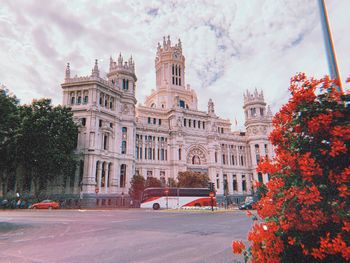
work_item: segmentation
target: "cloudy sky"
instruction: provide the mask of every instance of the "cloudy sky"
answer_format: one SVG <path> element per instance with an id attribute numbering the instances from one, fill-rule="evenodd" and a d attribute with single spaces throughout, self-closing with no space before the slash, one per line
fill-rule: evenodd
<path id="1" fill-rule="evenodd" d="M 1 0 L 0 13 L 0 84 L 7 86 L 23 103 L 29 103 L 34 98 L 48 97 L 53 99 L 54 104 L 61 104 L 62 96 L 60 85 L 63 81 L 66 62 L 70 62 L 72 74 L 89 75 L 95 59 L 99 59 L 100 70 L 105 73 L 108 69 L 110 54 L 115 58 L 120 51 L 125 57 L 133 56 L 136 65 L 138 102 L 143 103 L 145 97 L 155 86 L 154 60 L 157 43 L 161 41 L 164 35 L 170 35 L 173 40 L 181 38 L 186 59 L 186 81 L 197 91 L 200 110 L 206 110 L 209 97 L 214 100 L 217 114 L 232 121 L 238 120 L 238 129 L 243 126 L 243 92 L 246 90 L 263 89 L 266 101 L 275 113 L 288 99 L 288 88 L 290 77 L 297 72 L 305 72 L 311 76 L 321 77 L 328 73 L 328 69 L 320 23 L 317 0 L 277 0 L 177 1 L 173 0 L 155 1 L 30 1 Z M 327 0 L 327 5 L 341 74 L 343 81 L 350 73 L 350 37 L 349 33 L 350 17 L 350 0 Z"/>

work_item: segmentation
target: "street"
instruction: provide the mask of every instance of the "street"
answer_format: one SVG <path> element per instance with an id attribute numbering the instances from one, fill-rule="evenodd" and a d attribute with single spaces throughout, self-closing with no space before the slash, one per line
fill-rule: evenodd
<path id="1" fill-rule="evenodd" d="M 245 239 L 252 222 L 244 212 L 239 211 L 220 213 L 196 212 L 174 212 L 130 209 L 128 210 L 5 210 L 0 211 L 0 262 L 102 262 L 169 262 L 233 262 L 237 260 L 243 262 L 242 258 L 234 256 L 231 251 L 231 244 L 234 239 Z"/>

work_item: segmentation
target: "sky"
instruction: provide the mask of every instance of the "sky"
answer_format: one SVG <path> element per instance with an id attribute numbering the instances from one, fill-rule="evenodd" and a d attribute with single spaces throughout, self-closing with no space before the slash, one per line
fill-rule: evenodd
<path id="1" fill-rule="evenodd" d="M 253 92 L 255 88 L 264 92 L 265 99 L 275 114 L 289 98 L 288 88 L 291 77 L 298 72 L 305 72 L 308 76 L 320 77 L 329 74 L 320 22 L 317 0 L 277 0 L 177 1 L 173 0 L 147 1 L 74 1 L 39 1 L 4 0 L 0 6 L 0 85 L 4 85 L 19 98 L 21 103 L 30 103 L 33 98 L 51 98 L 54 104 L 60 104 L 62 100 L 62 93 L 60 85 L 63 81 L 66 63 L 70 62 L 72 75 L 84 76 L 91 74 L 95 59 L 99 60 L 100 74 L 105 75 L 109 67 L 110 56 L 116 59 L 120 51 L 125 58 L 134 57 L 137 79 L 136 97 L 139 103 L 143 104 L 145 98 L 155 87 L 155 77 L 154 62 L 157 44 L 166 36 L 170 35 L 173 43 L 180 37 L 186 61 L 186 81 L 197 93 L 200 110 L 206 110 L 209 98 L 213 99 L 217 115 L 225 119 L 230 119 L 233 124 L 238 123 L 233 129 L 244 129 L 243 94 L 246 90 Z M 341 77 L 343 81 L 350 75 L 350 37 L 348 33 L 350 22 L 350 0 L 326 0 Z M 343 89 L 349 89 L 349 83 Z"/>

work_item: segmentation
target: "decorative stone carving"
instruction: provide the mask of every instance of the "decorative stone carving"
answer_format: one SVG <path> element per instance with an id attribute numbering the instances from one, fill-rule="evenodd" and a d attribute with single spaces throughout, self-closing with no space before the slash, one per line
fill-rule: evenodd
<path id="1" fill-rule="evenodd" d="M 196 146 L 192 148 L 188 154 L 187 159 L 187 163 L 190 164 L 197 165 L 201 165 L 206 164 L 207 160 L 206 159 L 205 152 L 204 154 L 203 150 Z"/>

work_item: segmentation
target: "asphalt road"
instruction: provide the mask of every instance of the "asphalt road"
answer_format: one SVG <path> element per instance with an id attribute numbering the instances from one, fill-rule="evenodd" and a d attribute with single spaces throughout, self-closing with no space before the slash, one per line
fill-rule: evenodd
<path id="1" fill-rule="evenodd" d="M 132 209 L 129 210 L 44 210 L 0 210 L 0 263 L 13 262 L 17 263 L 28 262 L 87 262 L 95 263 L 110 262 L 140 262 L 151 263 L 164 262 L 168 263 L 177 262 L 199 262 L 203 263 L 220 262 L 236 262 L 236 260 L 243 262 L 243 258 L 235 257 L 231 251 L 231 242 L 235 239 L 245 239 L 252 222 L 243 212 L 209 213 L 173 212 Z"/>

